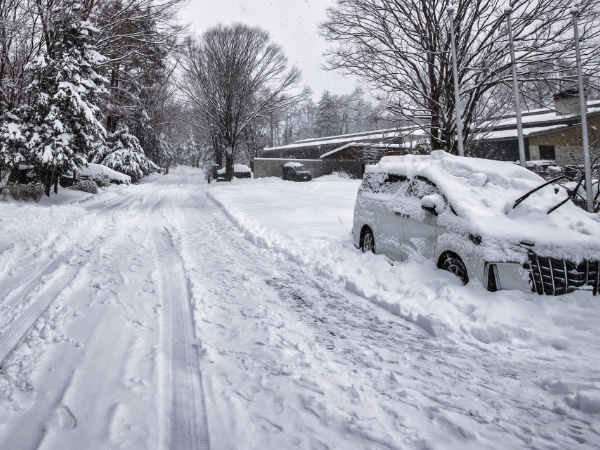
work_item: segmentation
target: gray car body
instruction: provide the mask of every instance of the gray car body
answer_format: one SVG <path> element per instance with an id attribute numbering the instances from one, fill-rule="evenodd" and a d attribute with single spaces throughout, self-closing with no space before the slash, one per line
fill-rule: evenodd
<path id="1" fill-rule="evenodd" d="M 528 271 L 522 267 L 527 259 L 527 248 L 519 245 L 512 246 L 500 259 L 496 250 L 493 254 L 487 254 L 486 247 L 480 245 L 482 236 L 472 235 L 469 231 L 468 224 L 462 223 L 442 191 L 432 182 L 424 177 L 402 180 L 396 176 L 398 187 L 389 182 L 389 188 L 373 192 L 368 179 L 372 174 L 365 174 L 365 180 L 359 189 L 355 205 L 352 234 L 355 246 L 360 249 L 363 234 L 367 226 L 372 231 L 375 242 L 375 252 L 387 256 L 390 260 L 399 262 L 406 261 L 411 253 L 419 254 L 439 264 L 443 255 L 449 252 L 459 256 L 466 266 L 470 282 L 476 281 L 482 283 L 486 288 L 487 272 L 490 263 L 496 263 L 504 279 L 503 289 L 517 289 L 531 294 L 531 289 L 528 282 Z M 422 209 L 422 197 L 436 194 L 441 196 L 444 203 L 439 215 Z M 388 174 L 380 174 L 388 179 Z"/>

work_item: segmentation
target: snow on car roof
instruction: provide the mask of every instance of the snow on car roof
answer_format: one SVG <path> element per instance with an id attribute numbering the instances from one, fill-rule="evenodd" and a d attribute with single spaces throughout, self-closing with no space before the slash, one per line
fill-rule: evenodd
<path id="1" fill-rule="evenodd" d="M 241 164 L 234 164 L 234 173 L 247 173 L 251 172 L 251 170 L 248 166 Z M 218 174 L 225 174 L 226 172 L 226 168 L 222 168 L 217 171 Z"/>
<path id="2" fill-rule="evenodd" d="M 233 172 L 242 173 L 248 172 L 252 172 L 249 167 L 243 164 L 234 164 L 233 167 Z M 223 175 L 226 171 L 225 167 L 224 167 L 216 171 L 219 175 Z"/>
<path id="3" fill-rule="evenodd" d="M 251 170 L 247 165 L 239 164 L 234 164 L 234 172 L 241 172 L 239 173 L 246 172 L 251 172 Z"/>
<path id="4" fill-rule="evenodd" d="M 108 176 L 112 180 L 116 180 L 129 183 L 131 181 L 131 177 L 125 174 L 121 173 L 101 164 L 88 163 L 86 167 L 81 167 L 78 171 L 80 175 L 85 176 L 104 175 Z"/>
<path id="5" fill-rule="evenodd" d="M 412 155 L 383 157 L 378 165 L 365 167 L 367 173 L 386 173 L 406 176 L 411 179 L 417 176 L 425 177 L 438 186 L 459 216 L 465 218 L 469 229 L 486 236 L 508 239 L 517 243 L 525 240 L 539 243 L 546 247 L 580 247 L 576 255 L 581 258 L 600 257 L 600 249 L 597 239 L 600 234 L 600 224 L 598 215 L 585 212 L 570 201 L 549 215 L 549 210 L 568 196 L 567 192 L 561 188 L 557 194 L 551 185 L 539 190 L 513 209 L 514 202 L 527 192 L 545 182 L 543 178 L 528 170 L 512 163 L 451 155 L 443 151 L 433 151 L 431 155 L 423 156 Z"/>
<path id="6" fill-rule="evenodd" d="M 283 165 L 285 167 L 303 167 L 303 164 L 298 162 L 289 162 Z"/>

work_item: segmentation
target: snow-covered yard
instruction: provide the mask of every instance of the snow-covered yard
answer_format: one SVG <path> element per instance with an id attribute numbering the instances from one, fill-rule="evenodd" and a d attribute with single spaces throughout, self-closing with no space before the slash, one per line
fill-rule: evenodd
<path id="1" fill-rule="evenodd" d="M 600 300 L 584 292 L 554 298 L 511 292 L 490 293 L 475 285 L 461 286 L 455 277 L 418 258 L 392 266 L 384 257 L 361 253 L 351 244 L 350 229 L 358 181 L 330 175 L 305 184 L 274 179 L 244 180 L 206 185 L 201 170 L 181 167 L 166 176 L 154 175 L 139 185 L 111 187 L 97 195 L 36 204 L 0 203 L 0 426 L 0 449 L 150 448 L 275 449 L 300 448 L 376 449 L 600 448 Z"/>

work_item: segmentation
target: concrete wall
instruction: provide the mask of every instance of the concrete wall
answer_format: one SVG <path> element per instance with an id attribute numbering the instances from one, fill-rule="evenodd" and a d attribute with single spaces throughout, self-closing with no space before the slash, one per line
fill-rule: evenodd
<path id="1" fill-rule="evenodd" d="M 297 162 L 303 164 L 311 173 L 314 179 L 315 178 L 335 172 L 344 172 L 355 178 L 362 178 L 364 171 L 364 164 L 359 161 L 344 161 L 313 159 L 296 159 L 274 158 L 254 158 L 254 178 L 273 177 L 281 177 L 282 173 L 282 165 L 289 162 Z"/>

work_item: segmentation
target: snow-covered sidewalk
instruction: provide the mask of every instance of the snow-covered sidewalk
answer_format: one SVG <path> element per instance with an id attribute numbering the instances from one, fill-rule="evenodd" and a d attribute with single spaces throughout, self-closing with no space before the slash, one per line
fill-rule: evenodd
<path id="1" fill-rule="evenodd" d="M 200 170 L 180 167 L 167 176 L 155 176 L 140 185 L 117 187 L 77 203 L 59 205 L 0 203 L 0 349 L 8 349 L 0 374 L 0 449 L 145 448 L 277 449 L 298 448 L 378 449 L 599 448 L 600 436 L 598 301 L 583 293 L 556 298 L 531 296 L 510 292 L 490 294 L 474 286 L 459 286 L 454 277 L 421 260 L 393 266 L 380 256 L 364 255 L 353 248 L 349 233 L 358 182 L 331 176 L 300 184 L 271 179 L 205 185 Z M 16 348 L 3 335 L 26 336 Z"/>

